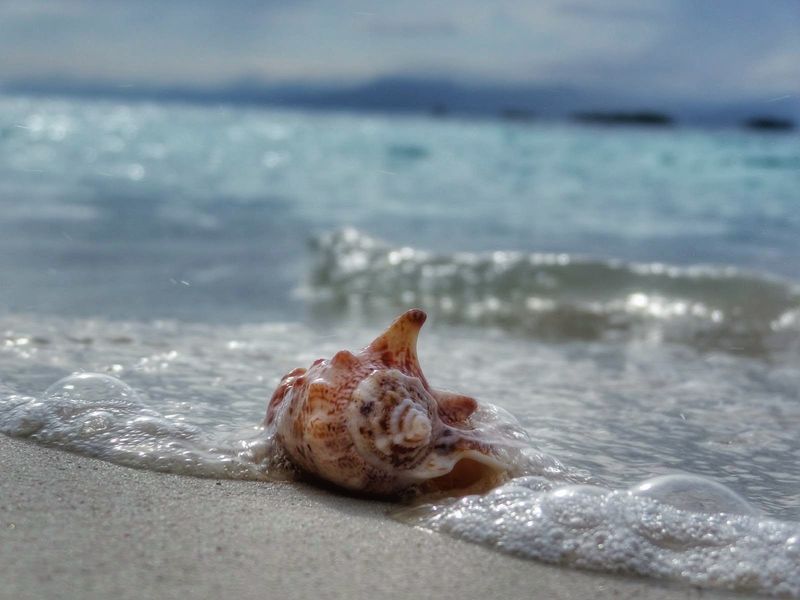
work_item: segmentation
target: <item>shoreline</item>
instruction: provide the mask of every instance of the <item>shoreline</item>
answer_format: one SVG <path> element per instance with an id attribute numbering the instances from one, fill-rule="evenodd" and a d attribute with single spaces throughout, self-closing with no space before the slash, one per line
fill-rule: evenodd
<path id="1" fill-rule="evenodd" d="M 65 598 L 98 599 L 215 597 L 300 599 L 445 597 L 472 598 L 628 598 L 671 599 L 743 597 L 713 590 L 703 590 L 667 582 L 572 570 L 515 558 L 484 547 L 406 526 L 386 516 L 392 504 L 342 496 L 303 484 L 204 479 L 132 469 L 0 435 L 0 453 L 3 476 L 0 483 L 0 599 Z"/>

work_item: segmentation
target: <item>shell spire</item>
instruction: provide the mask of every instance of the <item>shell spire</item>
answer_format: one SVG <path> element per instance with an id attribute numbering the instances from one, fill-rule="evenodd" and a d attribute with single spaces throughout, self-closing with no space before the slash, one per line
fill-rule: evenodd
<path id="1" fill-rule="evenodd" d="M 419 309 L 412 309 L 407 311 L 394 320 L 391 325 L 366 348 L 364 352 L 370 352 L 379 356 L 381 361 L 388 366 L 398 368 L 412 373 L 424 381 L 417 353 L 417 342 L 419 333 L 427 318 L 426 312 Z"/>
<path id="2" fill-rule="evenodd" d="M 291 461 L 302 470 L 347 489 L 385 495 L 395 494 L 413 486 L 427 490 L 468 490 L 487 489 L 502 479 L 509 467 L 494 446 L 482 437 L 469 420 L 479 405 L 474 398 L 453 392 L 432 389 L 423 375 L 417 356 L 417 338 L 427 316 L 421 309 L 411 309 L 396 318 L 384 332 L 357 354 L 342 349 L 330 359 L 318 359 L 307 370 L 296 369 L 283 378 L 269 403 L 265 425 Z"/>
<path id="3" fill-rule="evenodd" d="M 413 373 L 427 385 L 419 363 L 417 352 L 417 342 L 419 333 L 427 318 L 426 313 L 420 309 L 411 309 L 401 315 L 388 327 L 386 331 L 376 338 L 365 350 L 378 354 L 387 366 L 396 367 L 400 366 Z M 474 398 L 465 395 L 447 391 L 430 390 L 439 403 L 440 411 L 451 421 L 457 422 L 466 420 L 477 409 L 478 403 Z"/>

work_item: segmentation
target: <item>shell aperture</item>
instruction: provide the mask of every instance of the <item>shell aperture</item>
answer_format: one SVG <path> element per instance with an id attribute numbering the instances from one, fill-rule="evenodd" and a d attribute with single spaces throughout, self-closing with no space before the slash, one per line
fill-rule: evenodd
<path id="1" fill-rule="evenodd" d="M 380 495 L 392 495 L 411 488 L 440 493 L 483 491 L 501 482 L 510 467 L 504 457 L 473 425 L 471 417 L 479 407 L 475 398 L 453 392 L 436 390 L 430 387 L 419 365 L 416 348 L 417 336 L 427 317 L 422 310 L 412 309 L 399 316 L 374 342 L 355 354 L 343 349 L 329 359 L 318 359 L 308 369 L 298 368 L 284 376 L 269 402 L 265 425 L 292 463 L 303 471 L 346 489 Z"/>

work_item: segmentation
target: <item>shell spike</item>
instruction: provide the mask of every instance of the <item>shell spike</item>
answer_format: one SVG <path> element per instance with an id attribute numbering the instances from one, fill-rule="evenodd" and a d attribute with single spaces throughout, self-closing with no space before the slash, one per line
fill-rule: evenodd
<path id="1" fill-rule="evenodd" d="M 357 357 L 347 350 L 341 350 L 335 354 L 331 360 L 331 364 L 336 368 L 341 369 L 351 368 L 355 367 L 358 363 Z"/>
<path id="2" fill-rule="evenodd" d="M 379 355 L 384 363 L 391 367 L 404 366 L 418 376 L 422 376 L 418 361 L 416 346 L 419 332 L 427 317 L 425 312 L 419 309 L 411 309 L 401 315 L 388 327 L 386 331 L 375 339 L 366 349 L 369 352 Z"/>
<path id="3" fill-rule="evenodd" d="M 458 423 L 466 421 L 478 408 L 478 402 L 472 397 L 457 393 L 444 390 L 431 390 L 432 395 L 436 398 L 438 405 L 440 414 L 448 421 L 452 423 Z"/>

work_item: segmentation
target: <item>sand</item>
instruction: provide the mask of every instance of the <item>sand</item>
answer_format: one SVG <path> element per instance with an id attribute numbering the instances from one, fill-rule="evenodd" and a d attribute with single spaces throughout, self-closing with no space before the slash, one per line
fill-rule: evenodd
<path id="1" fill-rule="evenodd" d="M 238 600 L 446 598 L 471 599 L 548 598 L 647 598 L 658 599 L 721 598 L 727 595 L 660 582 L 575 571 L 517 559 L 492 550 L 400 524 L 386 517 L 390 504 L 355 499 L 296 483 L 263 483 L 201 479 L 134 470 L 0 435 L 0 599 L 53 599 L 234 598 Z"/>

